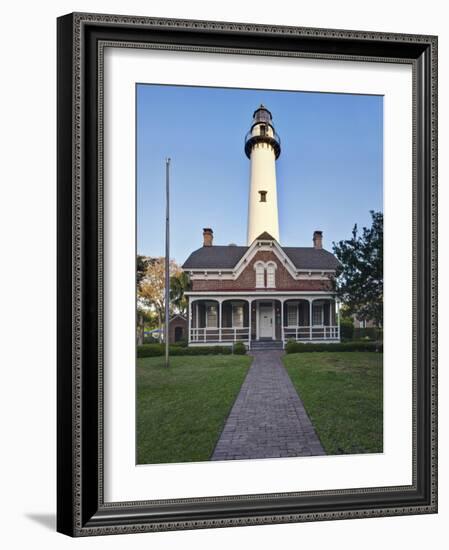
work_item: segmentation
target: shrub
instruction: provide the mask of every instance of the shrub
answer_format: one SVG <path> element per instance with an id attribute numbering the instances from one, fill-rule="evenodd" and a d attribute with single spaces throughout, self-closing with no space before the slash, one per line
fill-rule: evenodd
<path id="1" fill-rule="evenodd" d="M 341 352 L 345 351 L 350 352 L 356 351 L 365 352 L 383 352 L 383 347 L 382 343 L 371 342 L 369 341 L 349 342 L 322 344 L 324 343 L 305 343 L 290 341 L 288 341 L 285 348 L 287 354 L 295 353 L 314 352 Z"/>
<path id="2" fill-rule="evenodd" d="M 382 329 L 374 327 L 368 328 L 354 328 L 353 338 L 356 339 L 382 340 Z"/>
<path id="3" fill-rule="evenodd" d="M 298 343 L 295 340 L 291 339 L 290 339 L 286 342 L 285 347 L 285 351 L 288 355 L 290 353 L 295 353 L 296 351 L 295 352 Z"/>
<path id="4" fill-rule="evenodd" d="M 243 355 L 247 353 L 246 347 L 244 343 L 240 341 L 239 341 L 235 343 L 233 347 L 233 353 L 239 355 Z"/>
<path id="5" fill-rule="evenodd" d="M 229 354 L 232 352 L 232 348 L 224 346 L 209 346 L 185 347 L 178 345 L 169 345 L 169 352 L 170 356 L 183 356 L 206 355 Z M 137 347 L 137 358 L 150 357 L 156 357 L 165 355 L 165 344 L 145 344 Z"/>
<path id="6" fill-rule="evenodd" d="M 352 318 L 342 317 L 340 321 L 340 335 L 342 340 L 349 340 L 353 338 L 354 328 L 354 326 Z"/>
<path id="7" fill-rule="evenodd" d="M 178 341 L 173 343 L 172 345 L 174 346 L 183 347 L 187 347 L 188 344 L 187 339 L 181 339 Z"/>

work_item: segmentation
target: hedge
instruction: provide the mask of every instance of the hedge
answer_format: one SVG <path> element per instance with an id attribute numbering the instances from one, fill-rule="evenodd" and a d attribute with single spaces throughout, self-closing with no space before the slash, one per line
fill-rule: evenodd
<path id="1" fill-rule="evenodd" d="M 324 344 L 316 343 L 304 343 L 292 341 L 288 341 L 285 347 L 286 354 L 296 353 L 313 352 L 340 352 L 345 351 L 350 352 L 354 351 L 369 352 L 383 352 L 383 347 L 382 343 L 365 341 L 367 342 L 348 342 Z"/>
<path id="2" fill-rule="evenodd" d="M 231 346 L 209 346 L 187 347 L 183 347 L 179 345 L 169 345 L 169 352 L 170 356 L 197 355 L 231 354 L 232 350 Z M 137 346 L 137 358 L 150 357 L 165 356 L 165 344 L 145 344 Z"/>

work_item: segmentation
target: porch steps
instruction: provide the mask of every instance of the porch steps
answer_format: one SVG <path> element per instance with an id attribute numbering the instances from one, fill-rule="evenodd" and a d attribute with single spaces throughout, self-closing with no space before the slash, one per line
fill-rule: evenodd
<path id="1" fill-rule="evenodd" d="M 251 351 L 256 351 L 275 350 L 279 350 L 283 349 L 282 340 L 252 340 L 251 343 Z"/>

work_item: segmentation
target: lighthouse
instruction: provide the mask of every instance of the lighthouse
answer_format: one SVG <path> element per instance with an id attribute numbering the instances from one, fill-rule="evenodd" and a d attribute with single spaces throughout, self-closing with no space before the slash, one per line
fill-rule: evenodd
<path id="1" fill-rule="evenodd" d="M 254 111 L 252 125 L 245 138 L 245 152 L 250 161 L 250 174 L 247 243 L 249 247 L 262 233 L 266 232 L 279 242 L 279 231 L 276 176 L 276 169 L 275 164 L 281 152 L 281 143 L 273 125 L 271 112 L 262 104 Z"/>

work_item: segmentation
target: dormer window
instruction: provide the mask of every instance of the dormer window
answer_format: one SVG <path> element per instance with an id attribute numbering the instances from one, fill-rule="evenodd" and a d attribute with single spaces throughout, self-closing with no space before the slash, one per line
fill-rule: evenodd
<path id="1" fill-rule="evenodd" d="M 259 191 L 260 198 L 260 202 L 266 202 L 267 192 L 268 191 Z"/>

